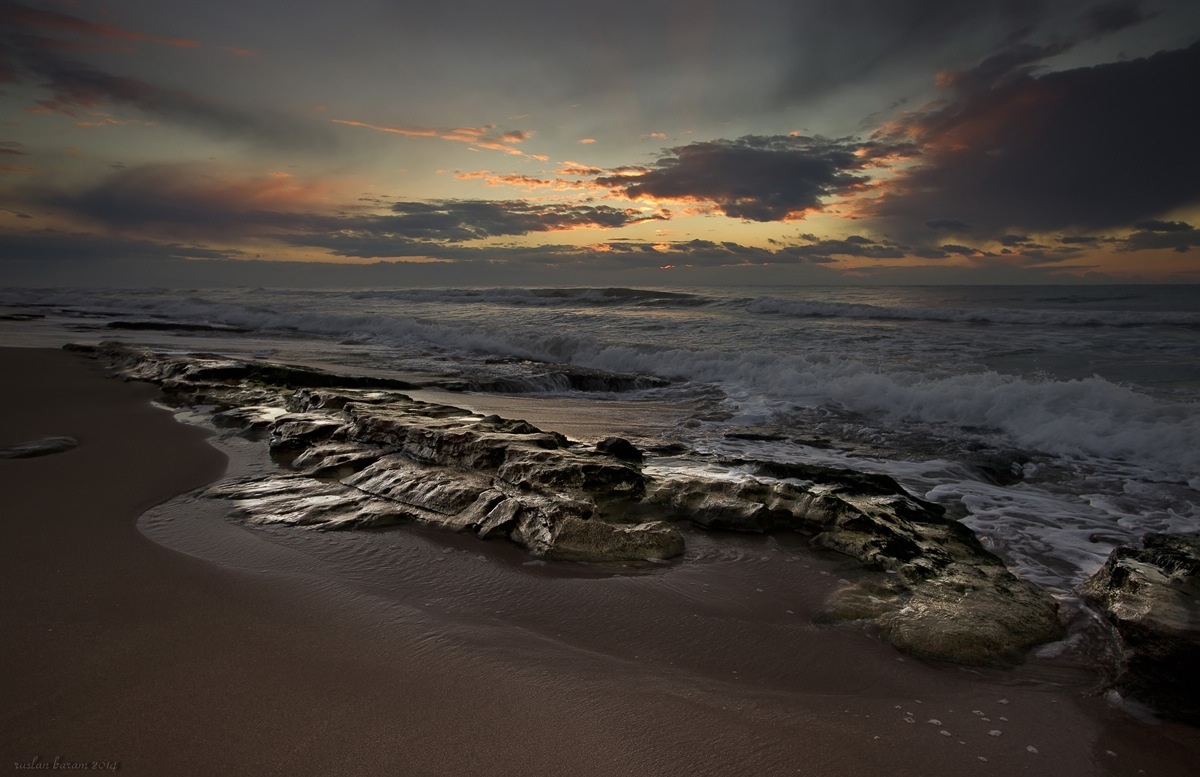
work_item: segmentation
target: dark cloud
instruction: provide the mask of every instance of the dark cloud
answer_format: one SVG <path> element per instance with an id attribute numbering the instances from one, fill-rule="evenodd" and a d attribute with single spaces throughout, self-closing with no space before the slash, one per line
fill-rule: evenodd
<path id="1" fill-rule="evenodd" d="M 887 241 L 878 241 L 859 235 L 852 235 L 843 239 L 819 239 L 814 236 L 806 235 L 809 244 L 786 247 L 780 251 L 784 254 L 809 261 L 829 263 L 835 261 L 836 257 L 883 259 L 898 259 L 906 257 L 912 249 Z"/>
<path id="2" fill-rule="evenodd" d="M 922 223 L 927 228 L 935 230 L 962 231 L 969 229 L 969 224 L 961 219 L 941 217 L 926 220 Z"/>
<path id="3" fill-rule="evenodd" d="M 303 230 L 320 226 L 333 228 L 328 217 L 304 212 L 306 190 L 304 186 L 290 184 L 287 178 L 273 177 L 238 180 L 222 180 L 222 170 L 193 164 L 153 164 L 116 170 L 94 186 L 77 192 L 29 189 L 26 195 L 33 201 L 113 230 L 146 230 L 161 234 L 183 235 L 218 239 L 257 234 L 273 230 Z"/>
<path id="4" fill-rule="evenodd" d="M 1147 220 L 1138 223 L 1134 225 L 1136 229 L 1151 232 L 1189 232 L 1196 229 L 1189 224 L 1181 221 Z"/>
<path id="5" fill-rule="evenodd" d="M 1194 152 L 1195 138 L 1200 136 L 1200 102 L 1190 97 L 1200 79 L 1200 46 L 1200 42 L 1185 49 L 1159 53 L 1147 58 L 1032 76 L 1024 73 L 997 85 L 984 88 L 977 78 L 955 82 L 945 102 L 903 118 L 885 137 L 918 138 L 923 148 L 917 165 L 891 183 L 872 212 L 900 228 L 951 212 L 996 234 L 1013 229 L 1041 231 L 1122 227 L 1200 201 L 1200 156 Z"/>
<path id="6" fill-rule="evenodd" d="M 392 205 L 391 210 L 397 215 L 372 218 L 371 223 L 376 229 L 414 239 L 458 241 L 582 228 L 615 228 L 652 220 L 664 220 L 665 215 L 601 205 L 534 203 L 516 200 L 502 201 L 480 200 L 446 200 L 431 202 L 400 202 Z"/>
<path id="7" fill-rule="evenodd" d="M 1014 46 L 1026 40 L 1032 33 L 1060 24 L 1063 17 L 1074 20 L 1091 4 L 1085 0 L 977 0 L 968 3 L 957 0 L 844 0 L 828 3 L 795 3 L 792 18 L 796 34 L 784 90 L 786 97 L 801 100 L 833 94 L 863 82 L 896 81 L 934 69 L 957 68 L 1001 51 L 1006 58 L 1015 54 Z M 1114 25 L 1127 21 L 1129 13 L 1117 9 L 1098 13 L 1093 32 L 1098 32 L 1101 24 Z"/>
<path id="8" fill-rule="evenodd" d="M 1120 250 L 1125 251 L 1150 250 L 1173 250 L 1180 253 L 1187 253 L 1193 248 L 1200 247 L 1200 231 L 1185 222 L 1148 221 L 1137 224 L 1138 231 L 1134 232 L 1121 241 Z"/>
<path id="9" fill-rule="evenodd" d="M 649 169 L 600 177 L 595 180 L 600 185 L 612 187 L 631 199 L 648 198 L 711 202 L 727 216 L 755 221 L 775 221 L 802 216 L 805 212 L 820 210 L 826 197 L 850 191 L 867 179 L 851 173 L 864 167 L 864 160 L 854 154 L 859 146 L 848 142 L 796 136 L 746 136 L 735 140 L 716 140 L 672 148 Z"/>
<path id="10" fill-rule="evenodd" d="M 0 65 L 0 80 L 31 84 L 49 93 L 37 103 L 42 109 L 79 116 L 114 106 L 133 109 L 148 117 L 184 126 L 220 139 L 248 141 L 262 146 L 329 151 L 333 146 L 333 136 L 325 126 L 262 108 L 248 109 L 184 91 L 162 87 L 141 79 L 116 75 L 63 55 L 85 49 L 71 38 L 46 37 L 43 33 L 132 42 L 151 41 L 186 47 L 197 45 L 187 39 L 169 39 L 6 2 L 0 5 L 0 47 L 9 55 Z"/>
<path id="11" fill-rule="evenodd" d="M 185 126 L 223 140 L 247 140 L 260 144 L 293 148 L 327 149 L 333 146 L 332 135 L 321 126 L 266 110 L 249 110 L 227 105 L 182 91 L 164 89 L 139 79 L 117 76 L 74 63 L 41 58 L 35 69 L 42 87 L 50 91 L 50 96 L 39 101 L 40 105 L 51 110 L 74 116 L 111 104 L 133 108 L 148 116 Z"/>
<path id="12" fill-rule="evenodd" d="M 195 259 L 250 258 L 243 251 L 231 249 L 218 249 L 175 242 L 163 242 L 139 238 L 125 238 L 93 233 L 52 229 L 44 229 L 29 232 L 0 234 L 0 256 L 4 261 L 61 262 L 99 263 L 115 260 L 138 259 L 158 260 L 179 259 Z"/>
<path id="13" fill-rule="evenodd" d="M 392 203 L 388 214 L 361 210 L 332 213 L 320 200 L 320 187 L 280 176 L 228 180 L 220 169 L 194 165 L 147 165 L 116 171 L 95 186 L 77 193 L 30 189 L 27 196 L 42 204 L 114 230 L 152 230 L 155 234 L 217 239 L 284 235 L 296 245 L 359 246 L 347 255 L 366 256 L 411 255 L 390 253 L 406 241 L 459 242 L 486 238 L 585 228 L 615 228 L 668 217 L 661 213 L 601 205 L 479 200 L 456 200 Z"/>
<path id="14" fill-rule="evenodd" d="M 1141 7 L 1141 3 L 1136 0 L 1117 0 L 1113 2 L 1107 2 L 1088 10 L 1085 15 L 1086 21 L 1093 32 L 1103 34 L 1114 32 L 1139 24 L 1149 18 Z"/>
<path id="15" fill-rule="evenodd" d="M 944 244 L 940 246 L 941 250 L 948 253 L 957 254 L 965 256 L 971 256 L 979 252 L 978 249 L 958 244 Z"/>

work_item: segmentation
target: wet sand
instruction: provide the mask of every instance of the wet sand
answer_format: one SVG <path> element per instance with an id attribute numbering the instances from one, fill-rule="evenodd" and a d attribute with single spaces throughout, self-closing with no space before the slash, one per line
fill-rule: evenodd
<path id="1" fill-rule="evenodd" d="M 116 762 L 132 774 L 314 774 L 757 775 L 1190 774 L 1200 754 L 1200 735 L 1192 728 L 1137 723 L 1070 688 L 1054 688 L 1026 674 L 925 666 L 856 631 L 813 627 L 807 619 L 841 569 L 836 559 L 813 557 L 786 543 L 697 535 L 684 562 L 615 575 L 605 568 L 534 564 L 509 546 L 404 530 L 379 534 L 254 533 L 207 515 L 196 501 L 195 536 L 178 547 L 238 548 L 221 564 L 153 542 L 138 530 L 137 517 L 153 505 L 221 476 L 227 461 L 197 430 L 150 406 L 153 387 L 106 379 L 86 360 L 58 351 L 0 349 L 0 446 L 66 434 L 81 441 L 74 450 L 33 459 L 0 460 L 0 590 L 4 634 L 0 668 L 0 766 L 45 762 Z"/>

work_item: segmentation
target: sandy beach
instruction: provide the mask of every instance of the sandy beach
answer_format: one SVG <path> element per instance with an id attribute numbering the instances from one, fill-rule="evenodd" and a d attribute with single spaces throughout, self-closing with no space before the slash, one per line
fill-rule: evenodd
<path id="1" fill-rule="evenodd" d="M 823 557 L 787 564 L 766 558 L 800 558 L 798 549 L 761 546 L 762 565 L 679 562 L 659 571 L 626 576 L 526 566 L 519 552 L 470 539 L 411 536 L 413 567 L 359 586 L 329 582 L 340 570 L 322 571 L 318 534 L 288 551 L 307 560 L 305 574 L 281 572 L 265 549 L 262 564 L 219 565 L 154 543 L 138 530 L 138 517 L 150 507 L 221 477 L 228 463 L 199 430 L 152 406 L 154 387 L 105 378 L 88 360 L 60 351 L 0 348 L 0 447 L 61 434 L 77 438 L 78 448 L 51 456 L 0 461 L 3 669 L 0 675 L 0 745 L 6 770 L 59 763 L 114 764 L 131 774 L 539 774 L 1084 775 L 1189 774 L 1200 754 L 1200 732 L 1183 726 L 1139 723 L 1053 676 L 1039 683 L 1037 672 L 977 672 L 921 664 L 855 630 L 814 627 L 806 621 L 837 574 L 837 562 Z M 513 598 L 485 619 L 471 609 L 500 587 Z M 223 522 L 220 532 L 250 533 Z"/>

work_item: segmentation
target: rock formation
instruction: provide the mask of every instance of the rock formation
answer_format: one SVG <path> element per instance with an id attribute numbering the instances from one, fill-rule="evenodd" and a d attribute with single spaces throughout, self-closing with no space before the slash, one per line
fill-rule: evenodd
<path id="1" fill-rule="evenodd" d="M 30 458 L 61 453 L 75 448 L 79 443 L 75 438 L 67 436 L 53 436 L 31 441 L 0 447 L 0 458 Z"/>
<path id="2" fill-rule="evenodd" d="M 821 618 L 828 622 L 868 622 L 898 648 L 920 657 L 983 665 L 1018 660 L 1029 647 L 1061 636 L 1056 601 L 1041 589 L 1017 578 L 961 524 L 945 516 L 942 507 L 914 497 L 889 477 L 794 463 L 737 460 L 718 462 L 742 474 L 737 480 L 692 476 L 649 478 L 642 469 L 646 454 L 619 437 L 588 447 L 525 423 L 417 401 L 401 393 L 408 386 L 399 381 L 338 375 L 314 369 L 204 355 L 160 355 L 108 344 L 73 348 L 109 362 L 123 376 L 159 383 L 169 401 L 215 407 L 214 422 L 267 438 L 272 454 L 284 469 L 268 478 L 224 482 L 207 490 L 209 497 L 226 499 L 251 522 L 289 524 L 333 531 L 410 522 L 488 538 L 505 537 L 540 557 L 588 561 L 668 559 L 684 552 L 684 539 L 677 524 L 684 521 L 702 529 L 748 532 L 796 531 L 810 536 L 813 544 L 850 556 L 863 565 L 861 578 L 836 593 Z"/>
<path id="3" fill-rule="evenodd" d="M 1117 547 L 1103 566 L 1078 588 L 1080 594 L 1103 613 L 1118 633 L 1122 647 L 1122 664 L 1114 685 L 1121 691 L 1150 704 L 1167 715 L 1200 725 L 1200 535 L 1171 535 L 1151 534 L 1143 538 L 1141 547 Z"/>

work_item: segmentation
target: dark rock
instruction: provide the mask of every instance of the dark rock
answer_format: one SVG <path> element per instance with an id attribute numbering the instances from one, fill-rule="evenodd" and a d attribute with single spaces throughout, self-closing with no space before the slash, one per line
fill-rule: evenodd
<path id="1" fill-rule="evenodd" d="M 73 449 L 79 444 L 77 439 L 67 436 L 53 436 L 32 441 L 0 447 L 0 458 L 14 459 L 19 458 L 31 458 L 60 453 Z"/>
<path id="2" fill-rule="evenodd" d="M 64 349 L 87 354 L 105 360 L 127 377 L 163 384 L 169 381 L 195 384 L 216 383 L 258 383 L 283 388 L 327 388 L 412 389 L 418 387 L 404 381 L 380 377 L 339 375 L 311 367 L 256 361 L 245 361 L 214 355 L 199 354 L 166 357 L 147 351 L 127 347 L 120 343 L 104 342 L 96 346 L 69 344 Z"/>
<path id="3" fill-rule="evenodd" d="M 1115 629 L 1122 643 L 1122 665 L 1114 683 L 1118 690 L 1151 705 L 1166 715 L 1200 725 L 1200 535 L 1173 535 L 1153 534 L 1145 536 L 1141 547 L 1118 547 L 1103 566 L 1077 589 L 1080 594 L 1102 612 Z"/>
<path id="4" fill-rule="evenodd" d="M 521 377 L 500 377 L 488 379 L 471 379 L 457 383 L 457 389 L 480 392 L 515 393 L 537 393 L 574 391 L 614 393 L 645 390 L 667 386 L 671 383 L 665 379 L 649 376 L 624 374 L 577 366 L 556 365 L 553 369 L 547 369 L 538 374 Z M 526 361 L 525 366 L 534 366 Z"/>
<path id="5" fill-rule="evenodd" d="M 1061 637 L 1056 601 L 1042 590 L 1013 576 L 998 557 L 987 551 L 968 528 L 945 517 L 939 507 L 913 497 L 896 484 L 890 493 L 882 493 L 891 479 L 877 476 L 853 477 L 840 470 L 827 470 L 831 483 L 813 479 L 827 475 L 821 468 L 787 468 L 789 475 L 804 472 L 808 485 L 757 480 L 731 481 L 682 480 L 660 481 L 652 485 L 647 500 L 704 528 L 754 532 L 798 531 L 813 535 L 814 544 L 851 556 L 870 570 L 859 584 L 848 585 L 834 594 L 820 617 L 826 622 L 858 621 L 873 624 L 886 639 L 902 650 L 922 658 L 981 665 L 1014 663 L 1032 646 Z M 865 483 L 864 493 L 854 491 L 854 483 Z"/>
<path id="6" fill-rule="evenodd" d="M 787 436 L 779 434 L 748 431 L 740 431 L 738 432 L 729 432 L 724 435 L 727 439 L 736 439 L 750 441 L 781 442 L 789 439 Z"/>
<path id="7" fill-rule="evenodd" d="M 232 500 L 237 511 L 250 523 L 261 524 L 275 523 L 329 530 L 376 528 L 393 525 L 414 518 L 398 505 L 337 483 L 328 483 L 297 475 L 284 475 L 258 479 L 225 482 L 204 491 L 206 497 Z"/>
<path id="8" fill-rule="evenodd" d="M 181 331 L 200 332 L 244 333 L 250 330 L 233 326 L 159 321 L 111 321 L 106 326 L 111 329 L 132 330 Z"/>
<path id="9" fill-rule="evenodd" d="M 272 453 L 303 451 L 315 443 L 327 441 L 343 430 L 344 424 L 343 419 L 317 414 L 284 414 L 270 424 L 270 449 Z"/>
<path id="10" fill-rule="evenodd" d="M 370 528 L 408 522 L 490 538 L 505 537 L 538 556 L 587 561 L 670 558 L 683 552 L 683 537 L 669 521 L 686 520 L 705 529 L 751 532 L 797 531 L 812 537 L 812 543 L 856 559 L 865 571 L 831 598 L 822 618 L 831 622 L 868 622 L 897 647 L 916 656 L 978 664 L 1013 662 L 1031 646 L 1061 636 L 1055 599 L 1013 576 L 963 525 L 946 517 L 943 507 L 913 496 L 887 476 L 805 464 L 736 459 L 723 462 L 751 473 L 736 478 L 684 477 L 649 479 L 641 469 L 642 453 L 626 440 L 609 437 L 592 450 L 528 423 L 415 400 L 374 379 L 338 376 L 309 368 L 239 361 L 211 355 L 167 356 L 107 344 L 79 350 L 105 361 L 128 378 L 156 381 L 175 402 L 198 402 L 224 409 L 223 421 L 252 428 L 270 416 L 271 451 L 298 473 L 226 483 L 208 490 L 209 497 L 228 499 L 250 522 L 287 524 L 323 529 Z M 686 447 L 653 449 L 660 455 L 685 455 Z"/>
<path id="11" fill-rule="evenodd" d="M 641 465 L 644 461 L 644 456 L 641 451 L 626 439 L 617 437 L 611 437 L 601 440 L 596 446 L 596 450 L 624 462 Z"/>
<path id="12" fill-rule="evenodd" d="M 573 516 L 546 525 L 548 537 L 544 540 L 534 540 L 529 537 L 529 527 L 521 526 L 522 538 L 530 546 L 545 545 L 544 555 L 556 559 L 586 561 L 606 558 L 644 560 L 659 560 L 681 555 L 684 550 L 683 538 L 674 527 L 664 521 L 654 521 L 630 525 L 616 525 L 600 520 L 583 520 Z"/>
<path id="13" fill-rule="evenodd" d="M 219 428 L 231 428 L 240 430 L 250 436 L 264 436 L 268 434 L 273 423 L 285 413 L 281 409 L 275 406 L 250 405 L 234 407 L 219 411 L 212 415 L 212 423 Z"/>
<path id="14" fill-rule="evenodd" d="M 990 452 L 971 456 L 966 462 L 970 470 L 984 481 L 994 485 L 1005 486 L 1013 485 L 1024 480 L 1024 465 L 1030 459 L 1027 455 L 1014 452 Z"/>
<path id="15" fill-rule="evenodd" d="M 378 448 L 351 443 L 326 442 L 314 445 L 304 450 L 292 461 L 291 466 L 296 470 L 309 477 L 320 479 L 340 480 L 351 476 L 372 464 L 384 455 Z"/>

